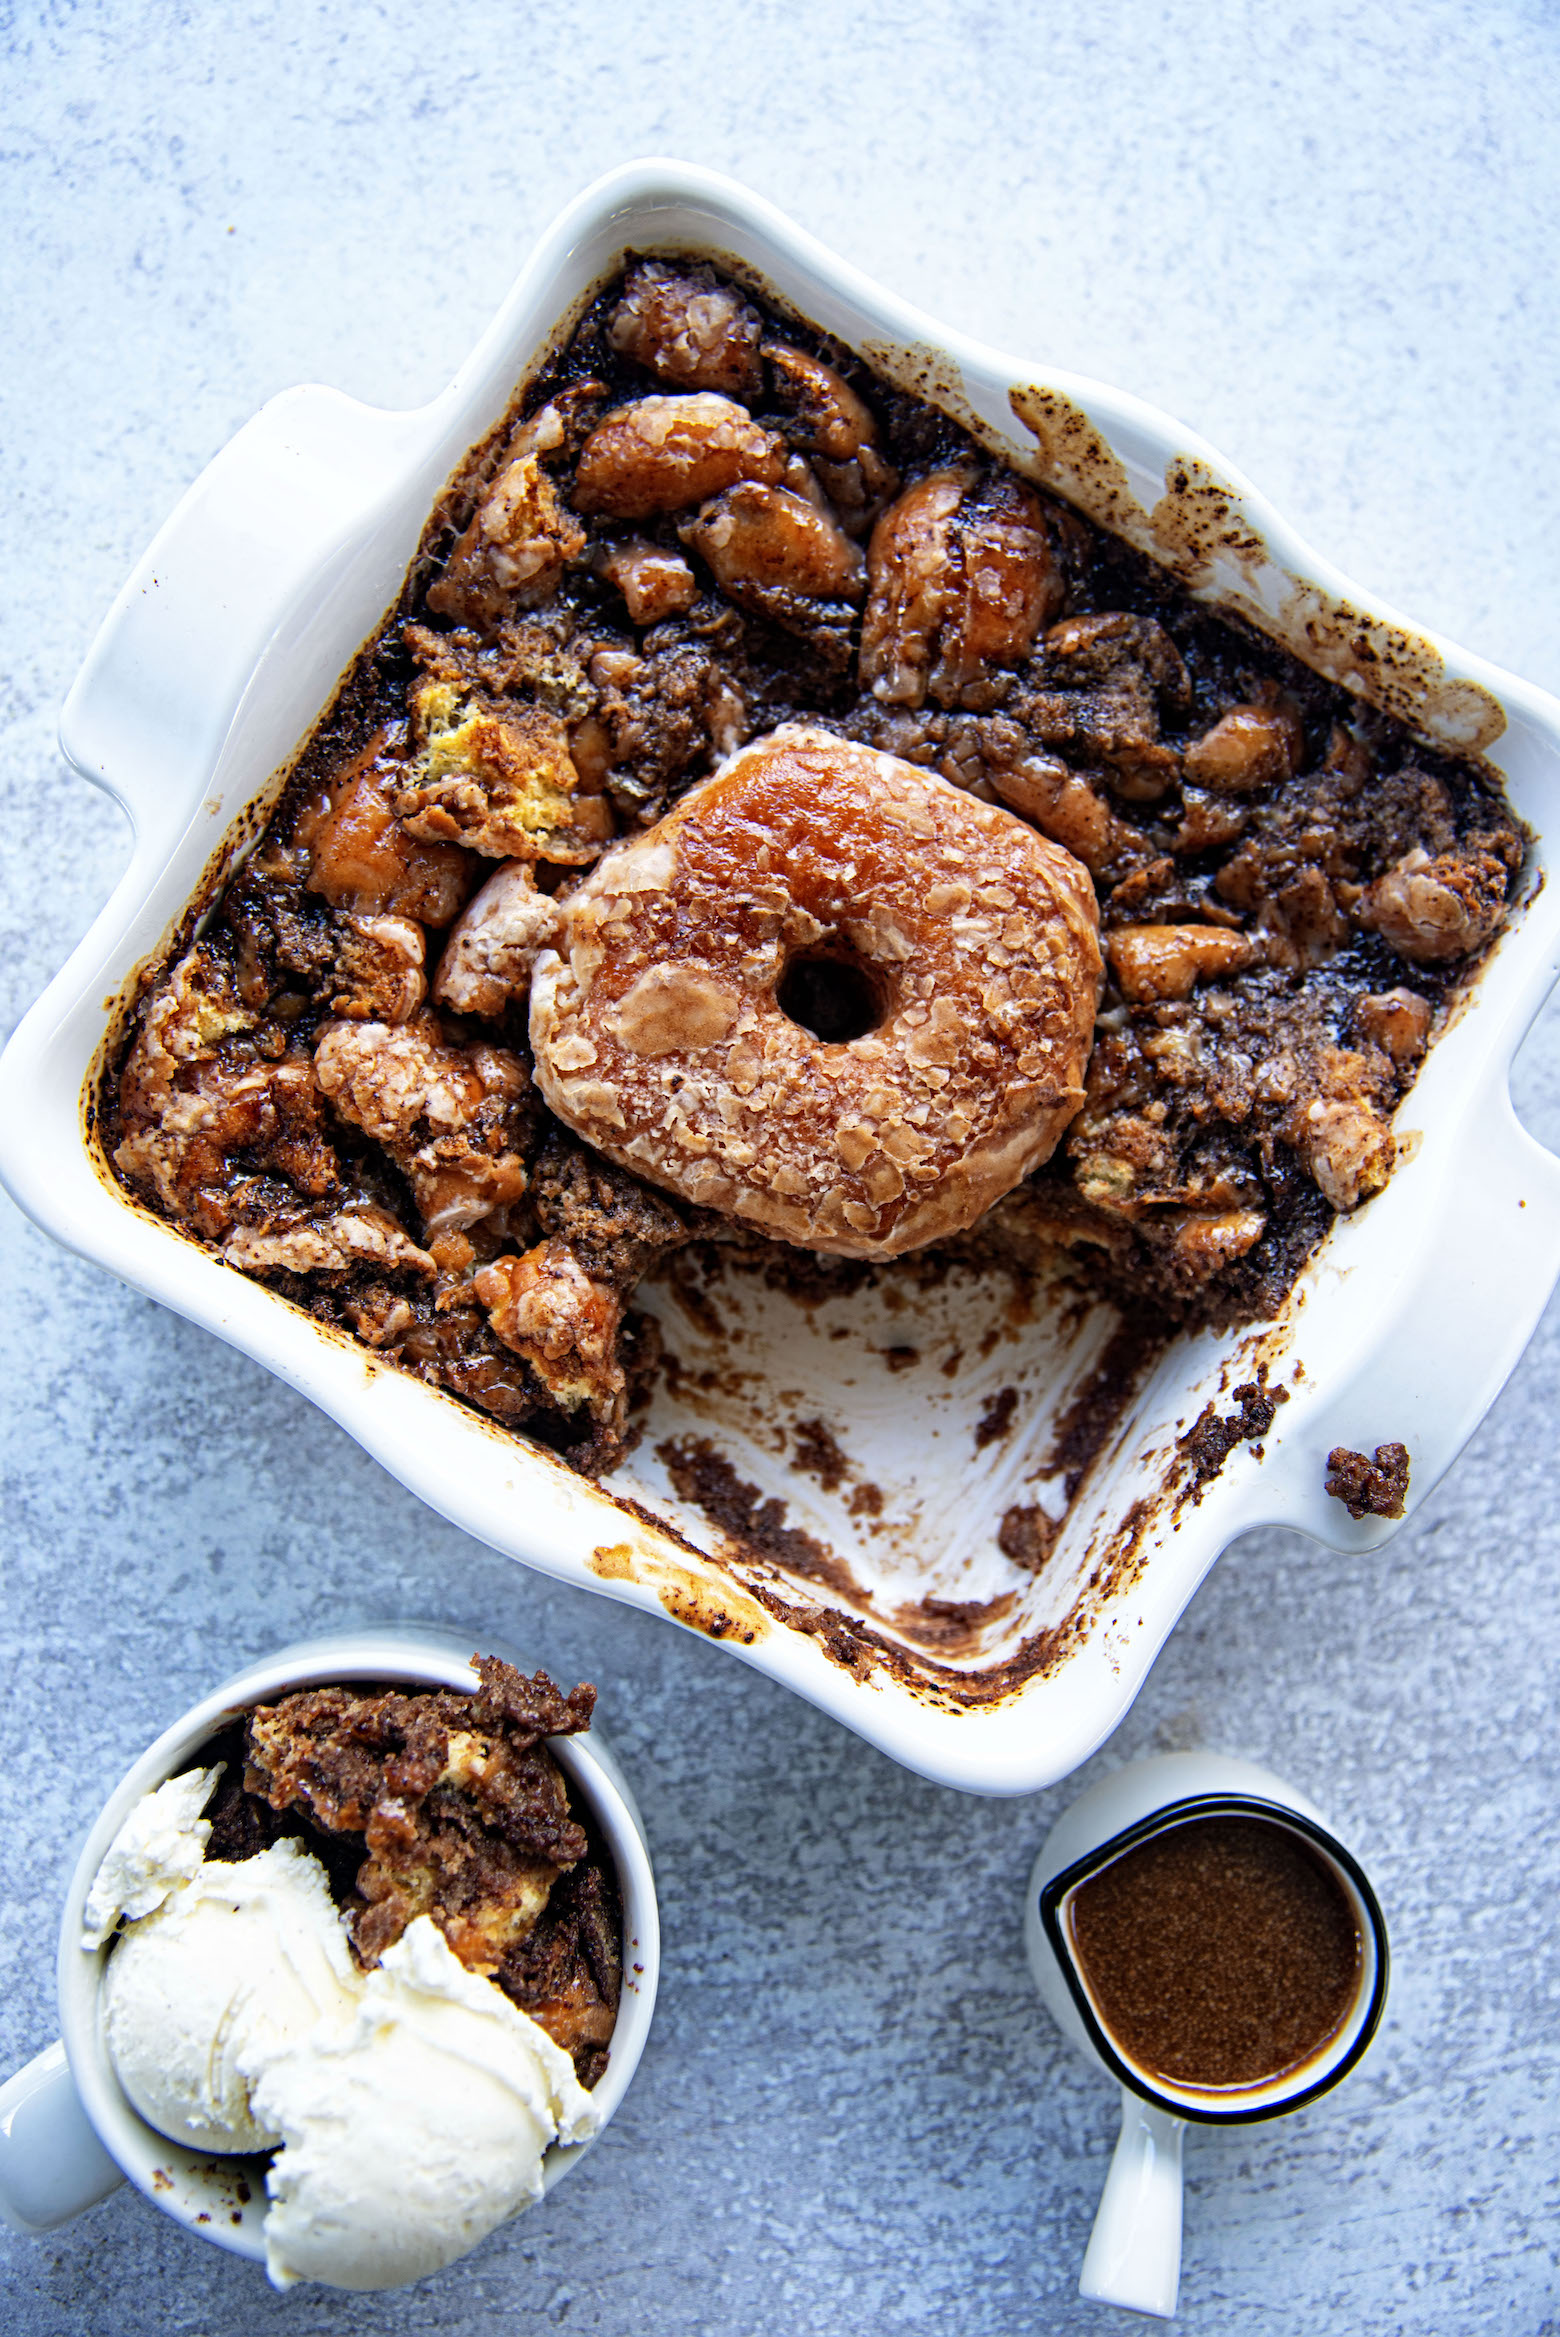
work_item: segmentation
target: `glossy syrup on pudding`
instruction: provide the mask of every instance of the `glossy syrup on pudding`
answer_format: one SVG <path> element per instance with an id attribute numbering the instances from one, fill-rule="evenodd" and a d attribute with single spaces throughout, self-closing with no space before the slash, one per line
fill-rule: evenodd
<path id="1" fill-rule="evenodd" d="M 1140 1844 L 1085 1881 L 1072 1895 L 1068 1919 L 1073 1953 L 1104 2029 L 1124 2056 L 1147 2073 L 1176 2085 L 1211 2090 L 1249 2088 L 1283 2076 L 1314 2058 L 1340 2030 L 1358 1993 L 1362 1943 L 1354 1908 L 1327 1863 L 1289 1829 L 1255 1817 L 1210 1817 L 1190 1821 Z"/>

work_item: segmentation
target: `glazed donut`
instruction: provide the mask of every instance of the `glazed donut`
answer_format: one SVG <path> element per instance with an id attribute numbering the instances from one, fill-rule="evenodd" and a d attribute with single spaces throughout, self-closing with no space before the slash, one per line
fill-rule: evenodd
<path id="1" fill-rule="evenodd" d="M 557 907 L 563 930 L 536 959 L 529 1016 L 537 1082 L 550 1109 L 597 1150 L 656 1185 L 794 1245 L 862 1259 L 887 1258 L 962 1230 L 1048 1157 L 1080 1105 L 1102 972 L 1095 896 L 1083 865 L 1013 816 L 896 757 L 809 727 L 787 726 L 741 750 L 641 836 L 610 851 Z"/>

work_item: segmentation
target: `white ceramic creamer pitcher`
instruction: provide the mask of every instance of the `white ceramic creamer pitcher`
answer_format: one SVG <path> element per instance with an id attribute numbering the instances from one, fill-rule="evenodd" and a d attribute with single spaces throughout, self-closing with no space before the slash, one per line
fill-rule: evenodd
<path id="1" fill-rule="evenodd" d="M 1033 1868 L 1025 1912 L 1025 1946 L 1040 1994 L 1064 2033 L 1122 2087 L 1122 2128 L 1079 2279 L 1083 2297 L 1169 2318 L 1177 2308 L 1182 2226 L 1182 2146 L 1187 2122 L 1218 2125 L 1259 2122 L 1297 2109 L 1334 2087 L 1362 2057 L 1380 2022 L 1388 1983 L 1388 1942 L 1382 1910 L 1359 1864 L 1305 1797 L 1253 1763 L 1210 1752 L 1163 1755 L 1136 1762 L 1100 1780 L 1067 1809 L 1048 1837 Z M 1360 1962 L 1354 1996 L 1341 2023 L 1317 2050 L 1295 2067 L 1257 2084 L 1225 2088 L 1184 2086 L 1141 2068 L 1108 2032 L 1073 1946 L 1069 1909 L 1074 1892 L 1128 1851 L 1194 1819 L 1244 1817 L 1266 1821 L 1292 1833 L 1322 1860 L 1351 1908 L 1360 1938 Z"/>

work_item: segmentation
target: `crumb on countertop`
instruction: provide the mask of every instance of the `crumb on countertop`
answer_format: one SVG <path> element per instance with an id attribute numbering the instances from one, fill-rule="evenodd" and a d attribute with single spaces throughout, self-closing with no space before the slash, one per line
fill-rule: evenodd
<path id="1" fill-rule="evenodd" d="M 1352 1517 L 1359 1520 L 1369 1515 L 1395 1519 L 1403 1516 L 1410 1471 L 1410 1454 L 1401 1442 L 1388 1442 L 1376 1447 L 1373 1462 L 1363 1454 L 1346 1447 L 1335 1447 L 1327 1456 L 1326 1493 L 1344 1503 Z"/>

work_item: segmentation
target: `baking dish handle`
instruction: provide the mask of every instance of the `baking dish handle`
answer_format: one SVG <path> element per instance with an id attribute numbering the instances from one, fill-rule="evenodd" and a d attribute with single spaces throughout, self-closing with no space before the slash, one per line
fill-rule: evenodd
<path id="1" fill-rule="evenodd" d="M 240 429 L 189 488 L 116 598 L 66 700 L 59 727 L 62 750 L 80 775 L 112 795 L 128 813 L 140 840 L 165 850 L 197 809 L 263 647 L 312 583 L 318 585 L 349 548 L 369 508 L 384 499 L 423 416 L 372 409 L 325 387 L 305 386 L 281 393 Z"/>
<path id="2" fill-rule="evenodd" d="M 1524 1353 L 1560 1276 L 1560 1160 L 1527 1133 L 1515 1116 L 1502 1066 L 1464 1107 L 1462 1125 L 1423 1245 L 1434 1266 L 1413 1276 L 1377 1340 L 1362 1341 L 1349 1367 L 1329 1373 L 1325 1402 L 1307 1413 L 1304 1434 L 1281 1443 L 1253 1480 L 1253 1511 L 1240 1525 L 1292 1524 L 1340 1552 L 1364 1550 L 1389 1540 L 1401 1521 L 1351 1520 L 1341 1502 L 1324 1495 L 1324 1455 L 1336 1445 L 1358 1448 L 1394 1439 L 1407 1445 L 1412 1463 L 1406 1514 L 1412 1515 L 1472 1437 Z"/>
<path id="3" fill-rule="evenodd" d="M 1401 1388 L 1415 1424 L 1414 1473 L 1421 1498 L 1450 1467 L 1498 1397 L 1531 1339 L 1560 1275 L 1560 1159 L 1535 1140 L 1516 1118 L 1503 1069 L 1469 1111 L 1469 1126 L 1439 1211 L 1436 1270 L 1421 1276 L 1377 1370 L 1382 1390 L 1390 1398 Z M 1329 1500 L 1325 1507 L 1343 1519 L 1342 1504 Z M 1455 1372 L 1445 1367 L 1451 1355 L 1459 1360 Z"/>

